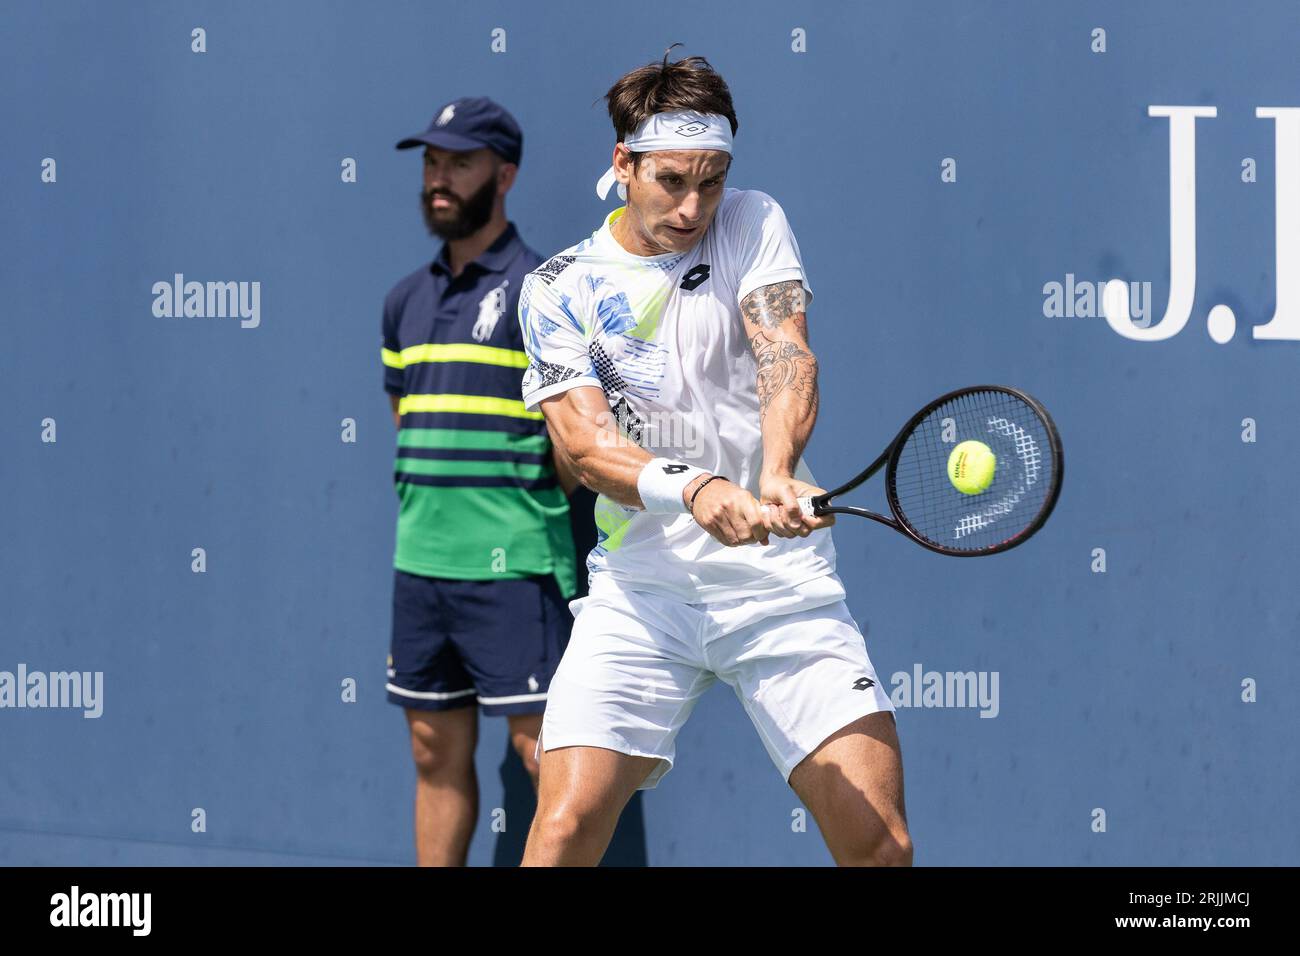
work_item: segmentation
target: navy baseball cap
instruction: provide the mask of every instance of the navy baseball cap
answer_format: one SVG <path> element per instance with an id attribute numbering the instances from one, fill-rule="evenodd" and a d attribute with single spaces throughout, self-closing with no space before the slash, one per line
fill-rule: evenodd
<path id="1" fill-rule="evenodd" d="M 508 162 L 519 165 L 522 151 L 522 133 L 511 113 L 487 97 L 467 97 L 455 100 L 442 107 L 432 120 L 427 130 L 402 140 L 395 148 L 404 149 L 428 145 L 453 151 L 470 151 L 480 148 L 490 148 Z"/>

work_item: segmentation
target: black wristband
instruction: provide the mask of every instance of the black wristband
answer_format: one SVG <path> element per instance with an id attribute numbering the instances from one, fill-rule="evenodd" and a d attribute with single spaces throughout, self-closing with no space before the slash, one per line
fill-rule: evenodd
<path id="1" fill-rule="evenodd" d="M 730 480 L 726 476 L 718 475 L 711 475 L 705 479 L 698 485 L 688 501 L 688 509 L 693 515 L 693 507 L 694 501 L 704 486 L 714 480 Z"/>

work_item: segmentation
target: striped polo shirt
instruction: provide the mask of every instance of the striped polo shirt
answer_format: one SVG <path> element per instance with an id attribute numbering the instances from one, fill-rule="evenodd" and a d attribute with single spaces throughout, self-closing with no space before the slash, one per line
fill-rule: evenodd
<path id="1" fill-rule="evenodd" d="M 543 260 L 522 242 L 512 222 L 500 237 L 455 277 L 451 275 L 445 243 L 435 260 L 399 281 L 384 302 L 382 348 L 385 391 L 400 397 L 395 478 L 399 504 L 394 568 L 423 576 L 473 580 L 553 574 L 566 598 L 576 591 L 576 567 L 566 499 L 552 464 L 550 443 L 541 412 L 526 410 L 521 399 L 521 379 L 528 364 L 516 315 L 522 278 Z"/>

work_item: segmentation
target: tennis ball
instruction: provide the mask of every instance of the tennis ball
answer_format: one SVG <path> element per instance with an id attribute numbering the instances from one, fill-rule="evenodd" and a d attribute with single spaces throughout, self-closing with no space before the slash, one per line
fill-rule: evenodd
<path id="1" fill-rule="evenodd" d="M 980 441 L 968 440 L 960 443 L 952 450 L 948 460 L 948 475 L 951 482 L 958 491 L 968 495 L 980 494 L 990 486 L 994 477 L 996 466 L 996 457 L 989 447 Z"/>

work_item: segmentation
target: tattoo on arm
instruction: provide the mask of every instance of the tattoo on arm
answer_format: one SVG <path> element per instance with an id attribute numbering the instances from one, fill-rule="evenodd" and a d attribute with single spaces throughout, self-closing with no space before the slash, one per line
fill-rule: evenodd
<path id="1" fill-rule="evenodd" d="M 805 312 L 805 302 L 802 282 L 795 280 L 787 280 L 758 288 L 747 295 L 741 304 L 741 312 L 752 331 L 780 328 L 787 320 L 792 320 L 804 340 L 808 342 Z"/>
<path id="2" fill-rule="evenodd" d="M 816 415 L 819 399 L 817 385 L 817 362 L 813 355 L 792 342 L 775 341 L 759 331 L 750 341 L 757 363 L 757 389 L 760 402 L 760 416 L 764 415 L 771 402 L 786 389 L 791 389 L 808 403 L 810 415 Z"/>
<path id="3" fill-rule="evenodd" d="M 817 384 L 817 361 L 811 353 L 793 342 L 771 339 L 764 332 L 781 329 L 788 321 L 804 343 L 808 342 L 804 292 L 800 280 L 788 280 L 761 287 L 748 294 L 741 304 L 741 311 L 751 335 L 750 344 L 758 365 L 757 388 L 760 401 L 760 415 L 764 415 L 772 400 L 788 388 L 803 396 L 808 405 L 809 414 L 815 416 L 819 400 Z"/>

